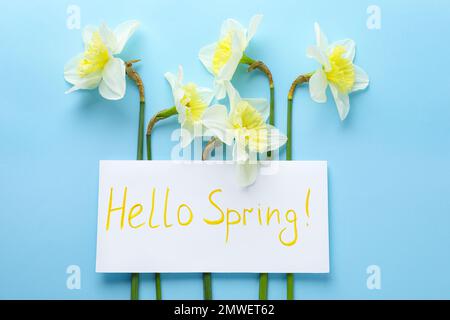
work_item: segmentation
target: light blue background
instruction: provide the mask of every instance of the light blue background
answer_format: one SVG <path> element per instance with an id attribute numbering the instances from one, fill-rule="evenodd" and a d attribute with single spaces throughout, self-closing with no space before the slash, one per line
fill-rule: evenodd
<path id="1" fill-rule="evenodd" d="M 368 30 L 366 8 L 374 1 L 244 1 L 240 0 L 218 1 L 112 1 L 18 1 L 1 1 L 0 15 L 2 76 L 0 80 L 0 298 L 125 299 L 129 298 L 129 276 L 95 274 L 98 165 L 99 159 L 135 159 L 138 92 L 130 81 L 126 98 L 117 102 L 104 101 L 95 90 L 64 95 L 69 86 L 63 79 L 63 67 L 66 61 L 83 49 L 80 30 L 66 29 L 66 8 L 71 3 L 81 7 L 82 26 L 105 21 L 112 26 L 129 19 L 139 19 L 143 24 L 125 49 L 123 59 L 142 58 L 138 68 L 146 84 L 148 104 L 147 119 L 158 110 L 172 105 L 170 90 L 162 75 L 167 71 L 176 71 L 178 64 L 184 64 L 186 79 L 209 86 L 211 78 L 197 59 L 198 49 L 217 38 L 222 20 L 232 16 L 246 24 L 254 13 L 263 13 L 266 17 L 247 51 L 250 56 L 265 61 L 272 70 L 276 81 L 277 125 L 285 131 L 285 99 L 291 82 L 298 74 L 314 70 L 318 65 L 305 57 L 306 47 L 314 42 L 313 23 L 317 20 L 331 39 L 353 38 L 357 44 L 357 62 L 371 77 L 370 89 L 351 97 L 351 111 L 347 120 L 341 123 L 332 100 L 323 105 L 312 102 L 304 88 L 297 91 L 295 103 L 294 159 L 329 160 L 331 263 L 331 275 L 297 275 L 296 280 L 296 298 L 304 299 L 450 298 L 450 82 L 449 5 L 446 1 L 376 0 L 382 11 L 382 30 Z M 256 275 L 213 275 L 214 295 L 217 299 L 257 298 L 258 281 Z M 202 298 L 201 275 L 163 275 L 164 299 Z M 233 82 L 245 97 L 268 95 L 266 78 L 257 72 L 248 75 L 241 66 Z M 154 136 L 154 157 L 168 160 L 173 143 L 168 138 L 177 124 L 175 118 L 157 127 Z M 382 273 L 382 290 L 371 291 L 366 288 L 366 268 L 373 264 L 380 266 Z M 74 263 L 82 269 L 82 289 L 70 291 L 66 287 L 66 268 Z M 285 283 L 283 275 L 270 276 L 270 298 L 285 298 Z M 154 298 L 152 275 L 144 275 L 141 284 L 141 298 Z"/>

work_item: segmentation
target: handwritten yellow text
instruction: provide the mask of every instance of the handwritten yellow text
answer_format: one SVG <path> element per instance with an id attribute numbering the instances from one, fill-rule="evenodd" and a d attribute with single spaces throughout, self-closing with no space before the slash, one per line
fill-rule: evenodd
<path id="1" fill-rule="evenodd" d="M 137 203 L 129 204 L 129 191 L 127 186 L 117 192 L 113 187 L 109 191 L 106 230 L 109 231 L 113 222 L 122 230 L 126 228 L 133 230 L 140 229 L 146 226 L 150 230 L 166 230 L 177 226 L 182 227 L 189 227 L 196 221 L 194 209 L 188 204 L 184 202 L 174 205 L 171 196 L 171 188 L 164 189 L 164 197 L 159 203 L 156 196 L 157 191 L 154 187 L 151 192 L 150 205 L 147 210 L 143 203 Z M 230 241 L 233 228 L 251 224 L 263 227 L 280 226 L 276 239 L 284 246 L 291 247 L 298 243 L 299 237 L 299 213 L 293 208 L 282 209 L 268 206 L 264 207 L 260 206 L 241 208 L 224 207 L 220 201 L 223 189 L 214 189 L 208 194 L 207 199 L 210 210 L 203 212 L 203 218 L 200 222 L 208 226 L 213 227 L 224 226 L 226 244 Z M 309 220 L 311 216 L 310 205 L 311 190 L 308 188 L 304 205 L 304 214 Z"/>

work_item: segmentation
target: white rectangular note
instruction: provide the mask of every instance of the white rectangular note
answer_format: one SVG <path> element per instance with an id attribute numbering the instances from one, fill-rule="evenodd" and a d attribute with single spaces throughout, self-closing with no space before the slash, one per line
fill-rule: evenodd
<path id="1" fill-rule="evenodd" d="M 317 161 L 281 161 L 266 163 L 266 173 L 259 175 L 255 184 L 247 188 L 240 188 L 237 183 L 235 165 L 227 163 L 199 162 L 182 163 L 171 161 L 101 161 L 99 186 L 97 252 L 97 272 L 132 273 L 160 272 L 167 273 L 201 272 L 296 273 L 329 273 L 327 162 Z"/>

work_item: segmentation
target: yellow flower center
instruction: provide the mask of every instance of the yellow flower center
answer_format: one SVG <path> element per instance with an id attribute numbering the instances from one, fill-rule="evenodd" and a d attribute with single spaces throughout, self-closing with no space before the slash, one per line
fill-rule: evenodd
<path id="1" fill-rule="evenodd" d="M 231 116 L 231 123 L 235 129 L 245 129 L 249 130 L 256 129 L 263 127 L 265 127 L 265 123 L 262 116 L 251 104 L 243 100 L 239 102 Z"/>
<path id="2" fill-rule="evenodd" d="M 78 66 L 78 72 L 80 77 L 83 78 L 88 76 L 93 73 L 103 70 L 104 67 L 110 58 L 109 52 L 100 35 L 99 32 L 94 32 L 90 41 L 86 46 L 83 59 L 80 62 Z"/>
<path id="3" fill-rule="evenodd" d="M 329 72 L 326 72 L 327 79 L 331 82 L 337 87 L 340 92 L 345 93 L 349 93 L 353 87 L 355 82 L 355 73 L 353 65 L 351 61 L 342 57 L 342 56 L 346 51 L 344 47 L 340 46 L 336 46 L 331 54 L 329 58 L 330 59 L 331 69 Z"/>
<path id="4" fill-rule="evenodd" d="M 245 138 L 245 142 L 249 147 L 249 149 L 254 151 L 263 152 L 266 150 L 267 142 L 267 126 L 261 114 L 251 105 L 245 101 L 239 102 L 230 118 L 231 123 L 235 130 L 239 130 L 239 135 L 241 138 Z"/>
<path id="5" fill-rule="evenodd" d="M 197 90 L 197 86 L 193 83 L 189 83 L 183 87 L 185 94 L 181 101 L 182 105 L 186 106 L 186 119 L 193 121 L 199 121 L 202 117 L 204 112 L 208 106 L 201 98 Z"/>
<path id="6" fill-rule="evenodd" d="M 212 66 L 213 72 L 216 76 L 217 75 L 230 58 L 232 54 L 232 33 L 230 32 L 218 42 L 217 47 L 214 54 L 212 62 Z"/>

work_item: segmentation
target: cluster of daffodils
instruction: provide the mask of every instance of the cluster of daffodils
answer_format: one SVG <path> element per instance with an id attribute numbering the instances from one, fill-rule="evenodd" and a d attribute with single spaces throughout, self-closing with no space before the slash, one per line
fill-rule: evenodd
<path id="1" fill-rule="evenodd" d="M 368 75 L 359 67 L 353 64 L 355 53 L 355 44 L 353 40 L 348 39 L 339 41 L 329 44 L 328 39 L 322 31 L 317 23 L 315 24 L 316 42 L 316 46 L 310 46 L 307 50 L 307 56 L 316 60 L 322 65 L 311 77 L 309 84 L 311 98 L 318 103 L 325 103 L 327 100 L 326 90 L 329 85 L 342 121 L 346 118 L 350 110 L 349 93 L 367 88 L 369 81 Z"/>
<path id="2" fill-rule="evenodd" d="M 287 137 L 266 122 L 271 112 L 268 103 L 262 99 L 242 99 L 231 83 L 233 77 L 240 63 L 254 61 L 245 55 L 245 51 L 255 34 L 262 20 L 262 15 L 254 15 L 247 29 L 234 19 L 227 19 L 222 26 L 219 40 L 202 48 L 199 53 L 199 59 L 205 67 L 214 77 L 212 89 L 200 87 L 193 83 L 183 84 L 183 72 L 181 66 L 177 76 L 169 72 L 165 76 L 171 86 L 177 114 L 181 129 L 181 145 L 184 149 L 196 138 L 213 133 L 220 141 L 233 148 L 233 159 L 238 165 L 240 185 L 247 186 L 255 182 L 257 176 L 259 155 L 279 149 L 286 143 Z M 65 66 L 64 73 L 65 78 L 72 86 L 67 93 L 82 89 L 94 89 L 98 87 L 100 95 L 109 100 L 117 100 L 124 97 L 126 89 L 126 63 L 117 56 L 122 52 L 128 40 L 139 26 L 138 21 L 126 21 L 112 30 L 105 23 L 98 27 L 87 26 L 83 32 L 85 51 L 69 61 Z M 317 23 L 315 24 L 316 44 L 307 48 L 307 56 L 318 61 L 321 65 L 315 72 L 308 74 L 310 94 L 312 99 L 319 103 L 325 103 L 327 99 L 327 88 L 329 87 L 336 104 L 341 121 L 346 118 L 350 110 L 349 93 L 365 89 L 369 83 L 368 75 L 359 67 L 353 64 L 355 53 L 355 44 L 353 40 L 342 40 L 330 44 Z M 228 97 L 229 107 L 214 102 Z"/>
<path id="3" fill-rule="evenodd" d="M 177 77 L 170 72 L 165 75 L 172 88 L 173 96 L 178 115 L 178 120 L 181 126 L 181 147 L 186 147 L 192 142 L 194 138 L 212 134 L 225 144 L 231 147 L 233 151 L 233 161 L 237 164 L 237 168 L 239 184 L 244 187 L 253 184 L 257 178 L 258 168 L 258 154 L 264 154 L 278 149 L 286 143 L 287 138 L 271 125 L 267 124 L 267 120 L 270 114 L 269 103 L 264 99 L 242 99 L 237 91 L 231 84 L 226 86 L 226 92 L 228 96 L 230 106 L 229 110 L 225 105 L 219 104 L 212 105 L 214 94 L 213 90 L 200 87 L 193 83 L 183 84 L 183 72 L 181 66 Z"/>
<path id="4" fill-rule="evenodd" d="M 64 69 L 64 76 L 66 81 L 74 86 L 65 93 L 69 93 L 81 89 L 94 89 L 98 87 L 100 93 L 105 99 L 112 100 L 118 100 L 124 97 L 126 89 L 126 69 L 125 62 L 116 56 L 122 52 L 127 42 L 140 24 L 136 21 L 128 21 L 119 25 L 113 30 L 109 28 L 106 24 L 102 24 L 100 27 L 88 26 L 83 30 L 83 39 L 85 46 L 85 51 L 72 59 L 67 63 Z"/>
<path id="5" fill-rule="evenodd" d="M 214 77 L 214 90 L 200 87 L 193 83 L 183 84 L 183 72 L 181 66 L 177 76 L 169 72 L 165 76 L 171 86 L 181 128 L 181 147 L 187 147 L 194 138 L 212 134 L 225 144 L 231 147 L 233 151 L 233 161 L 237 164 L 238 180 L 240 185 L 245 187 L 254 183 L 257 177 L 259 156 L 278 149 L 286 143 L 287 138 L 275 128 L 267 123 L 270 113 L 269 103 L 264 99 L 242 99 L 231 83 L 232 78 L 239 64 L 250 41 L 253 37 L 262 19 L 262 15 L 256 15 L 251 20 L 249 28 L 245 29 L 240 23 L 232 19 L 226 20 L 222 27 L 220 41 L 200 49 L 199 58 L 206 68 Z M 213 100 L 221 100 L 228 96 L 229 108 L 221 104 L 211 105 Z"/>

